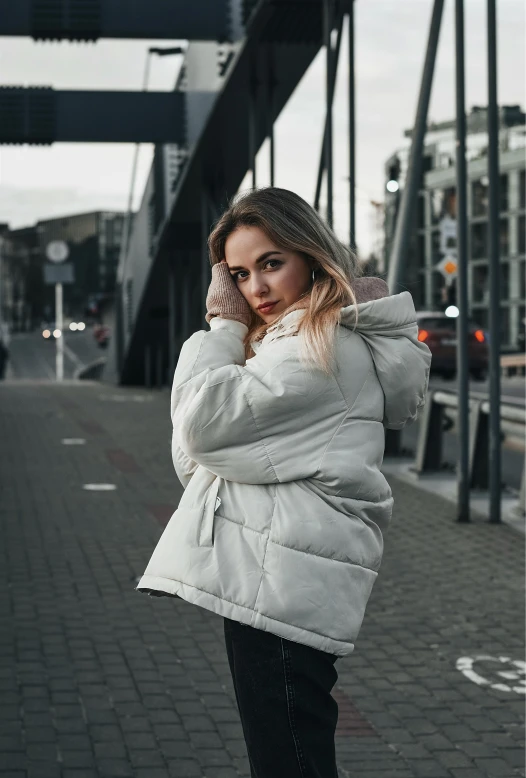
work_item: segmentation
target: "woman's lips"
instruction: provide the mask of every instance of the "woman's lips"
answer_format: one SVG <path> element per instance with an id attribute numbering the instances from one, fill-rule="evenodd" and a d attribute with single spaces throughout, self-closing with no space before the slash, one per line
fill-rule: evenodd
<path id="1" fill-rule="evenodd" d="M 267 313 L 272 310 L 272 308 L 278 303 L 271 303 L 271 304 L 261 307 L 258 310 L 262 313 Z"/>

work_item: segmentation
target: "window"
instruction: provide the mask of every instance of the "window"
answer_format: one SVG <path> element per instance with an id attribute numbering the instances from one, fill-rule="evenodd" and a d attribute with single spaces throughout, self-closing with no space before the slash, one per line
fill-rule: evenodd
<path id="1" fill-rule="evenodd" d="M 521 300 L 525 300 L 526 290 L 526 262 L 522 261 L 518 263 L 518 269 L 519 287 L 516 294 L 514 296 Z"/>
<path id="2" fill-rule="evenodd" d="M 521 170 L 519 176 L 519 204 L 521 209 L 526 209 L 526 170 Z"/>
<path id="3" fill-rule="evenodd" d="M 510 312 L 509 308 L 500 307 L 500 321 L 501 343 L 503 345 L 509 345 L 510 335 Z"/>
<path id="4" fill-rule="evenodd" d="M 478 265 L 473 267 L 472 276 L 472 301 L 475 303 L 487 303 L 489 291 L 488 286 L 488 279 L 489 275 L 488 266 L 484 264 L 485 265 Z"/>
<path id="5" fill-rule="evenodd" d="M 510 277 L 509 270 L 509 263 L 501 263 L 499 276 L 500 282 L 500 300 L 508 300 L 510 295 L 510 285 L 509 281 Z"/>
<path id="6" fill-rule="evenodd" d="M 471 258 L 475 259 L 488 258 L 488 226 L 487 222 L 482 222 L 471 225 Z"/>
<path id="7" fill-rule="evenodd" d="M 489 204 L 489 180 L 487 176 L 483 176 L 481 179 L 472 183 L 472 216 L 474 217 L 487 215 Z M 499 213 L 505 213 L 509 210 L 508 187 L 508 174 L 501 174 L 499 178 Z"/>
<path id="8" fill-rule="evenodd" d="M 522 215 L 518 217 L 518 253 L 522 255 L 526 253 L 526 215 Z"/>
<path id="9" fill-rule="evenodd" d="M 480 180 L 472 182 L 472 216 L 474 217 L 487 215 L 488 205 L 488 180 L 486 176 Z"/>
<path id="10" fill-rule="evenodd" d="M 456 197 L 456 187 L 449 187 L 444 190 L 438 189 L 431 191 L 431 211 L 432 223 L 436 224 L 442 220 L 446 216 L 456 219 L 457 212 Z"/>
<path id="11" fill-rule="evenodd" d="M 472 303 L 480 303 L 489 304 L 489 288 L 490 284 L 489 275 L 489 267 L 487 264 L 473 265 L 472 274 Z M 500 264 L 499 274 L 500 296 L 500 300 L 508 300 L 510 293 L 510 280 L 509 263 L 505 262 Z"/>
<path id="12" fill-rule="evenodd" d="M 477 327 L 487 331 L 489 328 L 489 316 L 487 308 L 482 309 L 478 309 L 473 311 L 473 317 L 474 321 Z"/>
<path id="13" fill-rule="evenodd" d="M 440 249 L 440 233 L 436 230 L 431 231 L 431 251 L 432 263 L 433 265 L 437 263 L 442 259 L 442 255 Z"/>

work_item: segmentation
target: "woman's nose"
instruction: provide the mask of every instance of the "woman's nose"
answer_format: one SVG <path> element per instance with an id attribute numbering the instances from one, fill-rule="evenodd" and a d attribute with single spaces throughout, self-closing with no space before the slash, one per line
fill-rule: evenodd
<path id="1" fill-rule="evenodd" d="M 258 297 L 264 294 L 268 293 L 269 289 L 268 284 L 264 279 L 260 279 L 253 277 L 251 285 L 251 291 L 254 297 Z"/>

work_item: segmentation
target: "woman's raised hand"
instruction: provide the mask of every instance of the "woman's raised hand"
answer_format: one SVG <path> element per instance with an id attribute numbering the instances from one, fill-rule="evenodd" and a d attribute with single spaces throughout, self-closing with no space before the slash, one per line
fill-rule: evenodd
<path id="1" fill-rule="evenodd" d="M 226 260 L 212 265 L 212 278 L 206 299 L 207 314 L 205 318 L 208 324 L 215 315 L 227 319 L 233 319 L 249 326 L 252 318 L 251 308 L 237 287 L 235 281 L 231 275 Z"/>

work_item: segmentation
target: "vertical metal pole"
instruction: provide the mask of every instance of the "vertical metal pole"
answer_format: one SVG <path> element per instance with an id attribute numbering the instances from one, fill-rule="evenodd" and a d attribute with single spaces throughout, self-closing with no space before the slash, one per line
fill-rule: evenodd
<path id="1" fill-rule="evenodd" d="M 490 522 L 499 524 L 501 520 L 501 442 L 500 419 L 500 335 L 499 222 L 499 162 L 498 155 L 499 131 L 497 93 L 497 39 L 496 0 L 487 0 L 488 78 L 488 164 L 489 186 L 489 315 L 490 346 L 489 351 L 490 395 L 490 408 L 489 423 L 490 427 L 489 456 Z"/>
<path id="2" fill-rule="evenodd" d="M 325 164 L 327 188 L 327 223 L 331 228 L 333 224 L 333 175 L 332 152 L 332 111 L 331 88 L 332 66 L 331 32 L 332 28 L 332 0 L 323 0 L 323 26 L 324 44 L 326 48 L 326 125 L 325 142 L 324 146 L 325 150 Z"/>
<path id="3" fill-rule="evenodd" d="M 423 145 L 426 129 L 428 109 L 444 4 L 444 0 L 435 0 L 432 14 L 426 55 L 412 139 L 407 175 L 402 195 L 388 268 L 388 284 L 391 293 L 396 293 L 402 269 L 402 264 L 406 256 L 418 192 L 421 170 L 421 161 Z"/>
<path id="4" fill-rule="evenodd" d="M 270 186 L 274 187 L 275 175 L 275 135 L 274 130 L 275 108 L 275 97 L 276 79 L 274 65 L 274 51 L 271 43 L 269 44 L 268 53 L 268 115 L 269 127 L 268 131 L 269 145 Z"/>
<path id="5" fill-rule="evenodd" d="M 349 243 L 350 247 L 354 252 L 356 249 L 356 232 L 355 209 L 355 182 L 356 178 L 355 157 L 355 68 L 354 45 L 354 0 L 349 0 L 349 25 L 348 34 L 349 38 L 348 42 L 349 60 L 349 87 L 348 91 L 349 107 L 349 213 L 350 217 L 349 230 Z"/>
<path id="6" fill-rule="evenodd" d="M 459 311 L 457 322 L 457 365 L 458 387 L 458 447 L 457 470 L 457 521 L 467 523 L 470 519 L 469 480 L 469 388 L 468 365 L 468 319 L 467 234 L 467 184 L 466 149 L 465 86 L 464 57 L 464 0 L 455 0 L 456 81 L 456 156 L 457 216 L 457 255 L 458 259 L 457 300 Z"/>
<path id="7" fill-rule="evenodd" d="M 151 388 L 152 383 L 151 380 L 151 347 L 146 344 L 144 352 L 144 370 L 145 384 L 146 388 Z"/>
<path id="8" fill-rule="evenodd" d="M 191 286 L 189 273 L 189 269 L 187 269 L 182 279 L 183 289 L 181 301 L 182 309 L 182 340 L 183 342 L 190 337 L 190 308 Z M 185 263 L 186 268 L 190 267 Z"/>
<path id="9" fill-rule="evenodd" d="M 327 138 L 327 114 L 324 125 L 324 131 L 320 156 L 314 203 L 315 210 L 318 211 L 322 185 L 323 173 L 325 171 L 326 157 L 325 153 Z M 337 40 L 335 50 L 332 54 L 330 102 L 331 106 L 333 101 L 339 61 L 339 54 L 340 50 L 343 24 L 343 17 L 340 17 Z"/>
<path id="10" fill-rule="evenodd" d="M 164 383 L 163 368 L 163 349 L 160 343 L 157 345 L 156 356 L 156 385 L 158 389 L 162 389 Z"/>
<path id="11" fill-rule="evenodd" d="M 176 296 L 175 269 L 172 264 L 169 265 L 168 282 L 169 312 L 168 323 L 168 341 L 169 379 L 171 383 L 175 367 L 175 350 L 176 344 L 175 342 L 176 334 L 175 330 L 176 326 Z"/>
<path id="12" fill-rule="evenodd" d="M 202 320 L 206 323 L 205 319 L 207 311 L 206 306 L 206 299 L 211 277 L 211 271 L 207 243 L 209 231 L 209 213 L 207 188 L 203 182 L 201 190 L 201 292 Z"/>
<path id="13" fill-rule="evenodd" d="M 55 283 L 55 327 L 60 333 L 59 337 L 56 338 L 56 381 L 63 381 L 63 340 L 64 336 L 63 329 L 63 288 L 62 283 Z"/>
<path id="14" fill-rule="evenodd" d="M 124 317 L 123 302 L 122 298 L 123 294 L 123 286 L 121 282 L 117 281 L 115 288 L 115 364 L 117 375 L 117 383 L 121 384 L 121 374 L 123 366 L 124 336 Z"/>
<path id="15" fill-rule="evenodd" d="M 249 87 L 249 113 L 248 117 L 249 123 L 249 163 L 252 174 L 252 188 L 256 188 L 257 184 L 256 167 L 256 100 L 255 96 L 256 88 L 256 81 L 253 70 L 255 66 L 253 62 L 252 64 Z"/>

